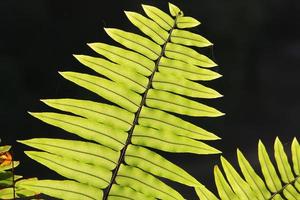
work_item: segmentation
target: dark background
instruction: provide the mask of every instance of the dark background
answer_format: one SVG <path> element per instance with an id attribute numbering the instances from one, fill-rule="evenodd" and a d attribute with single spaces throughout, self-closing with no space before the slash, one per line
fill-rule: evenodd
<path id="1" fill-rule="evenodd" d="M 299 23 L 300 4 L 298 0 L 254 0 L 248 1 L 232 0 L 228 1 L 214 0 L 204 1 L 196 0 L 172 1 L 179 6 L 185 13 L 200 20 L 203 24 L 194 30 L 206 37 L 215 44 L 214 49 L 214 57 L 220 67 L 215 69 L 225 77 L 205 84 L 217 89 L 226 96 L 221 99 L 204 101 L 227 113 L 225 117 L 214 119 L 189 119 L 218 134 L 223 140 L 209 143 L 224 152 L 224 156 L 235 164 L 236 160 L 235 155 L 238 146 L 256 167 L 257 163 L 257 142 L 260 137 L 271 151 L 274 138 L 278 135 L 288 148 L 293 137 L 299 136 L 300 128 L 299 114 L 300 110 L 300 82 L 299 78 L 300 66 L 300 55 Z M 142 12 L 141 3 L 157 6 L 167 12 L 167 1 L 134 0 L 108 1 L 69 1 L 35 0 L 22 1 L 12 0 L 0 0 L 0 77 L 1 95 L 0 104 L 1 134 L 2 144 L 13 144 L 16 159 L 22 160 L 22 165 L 17 171 L 28 177 L 33 176 L 44 178 L 59 178 L 54 173 L 44 167 L 39 165 L 25 157 L 22 151 L 28 148 L 16 143 L 16 139 L 26 139 L 34 137 L 65 137 L 70 136 L 58 129 L 45 124 L 29 116 L 26 111 L 43 111 L 52 110 L 41 104 L 38 99 L 48 98 L 73 97 L 87 99 L 99 99 L 96 95 L 92 94 L 60 77 L 57 72 L 66 70 L 83 71 L 83 67 L 70 55 L 74 53 L 81 54 L 95 54 L 87 47 L 86 43 L 99 41 L 109 43 L 113 42 L 105 34 L 102 27 L 116 27 L 136 32 L 136 28 L 131 25 L 124 15 L 123 10 Z M 172 161 L 182 166 L 203 183 L 214 190 L 213 181 L 213 166 L 219 163 L 219 156 L 174 155 L 164 154 Z M 174 184 L 188 199 L 196 199 L 192 191 L 185 187 Z"/>

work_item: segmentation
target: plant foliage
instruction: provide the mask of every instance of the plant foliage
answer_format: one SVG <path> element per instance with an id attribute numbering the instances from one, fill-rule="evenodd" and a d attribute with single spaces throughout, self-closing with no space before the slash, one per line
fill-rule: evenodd
<path id="1" fill-rule="evenodd" d="M 41 100 L 48 105 L 65 113 L 48 112 L 30 113 L 34 117 L 84 139 L 73 140 L 42 138 L 31 139 L 19 142 L 43 151 L 25 151 L 28 156 L 68 179 L 66 180 L 30 180 L 22 182 L 19 186 L 23 188 L 46 194 L 53 197 L 64 199 L 108 199 L 112 200 L 123 199 L 185 199 L 179 193 L 157 178 L 161 177 L 193 187 L 202 186 L 199 182 L 185 171 L 149 148 L 175 153 L 216 154 L 218 150 L 200 141 L 220 139 L 215 135 L 170 113 L 195 117 L 217 117 L 224 114 L 220 111 L 196 101 L 190 98 L 204 98 L 208 99 L 222 97 L 218 92 L 197 82 L 208 81 L 222 76 L 210 69 L 217 65 L 212 60 L 196 51 L 191 47 L 205 47 L 213 45 L 202 36 L 184 29 L 198 26 L 200 22 L 192 17 L 184 16 L 183 12 L 173 4 L 169 4 L 171 16 L 155 7 L 147 5 L 142 5 L 147 17 L 135 12 L 124 12 L 128 18 L 145 36 L 115 28 L 105 28 L 106 33 L 114 40 L 125 47 L 120 47 L 102 43 L 93 43 L 87 45 L 103 57 L 95 57 L 84 55 L 75 55 L 76 59 L 84 65 L 99 74 L 99 76 L 75 72 L 59 72 L 64 78 L 90 91 L 111 102 L 112 105 L 87 100 L 69 99 L 61 99 Z"/>
<path id="2" fill-rule="evenodd" d="M 12 156 L 10 152 L 11 146 L 7 145 L 5 146 L 0 146 L 0 199 L 13 199 L 25 197 L 31 197 L 36 195 L 37 194 L 33 192 L 23 188 L 19 187 L 18 184 L 23 181 L 22 176 L 14 174 L 14 169 L 19 165 L 19 161 L 14 161 Z"/>
<path id="3" fill-rule="evenodd" d="M 290 165 L 288 156 L 285 152 L 284 147 L 279 138 L 276 138 L 274 145 L 274 154 L 276 165 L 273 164 L 268 153 L 267 153 L 266 148 L 260 140 L 258 146 L 258 156 L 262 174 L 262 176 L 258 175 L 239 149 L 237 152 L 238 161 L 243 177 L 242 177 L 224 157 L 221 157 L 221 162 L 226 176 L 224 176 L 219 167 L 215 166 L 214 171 L 215 181 L 219 195 L 222 200 L 281 200 L 285 199 L 292 200 L 300 200 L 300 146 L 297 139 L 295 137 L 291 145 L 291 154 L 292 166 Z M 196 190 L 201 200 L 215 200 L 219 199 L 204 187 L 200 187 Z"/>

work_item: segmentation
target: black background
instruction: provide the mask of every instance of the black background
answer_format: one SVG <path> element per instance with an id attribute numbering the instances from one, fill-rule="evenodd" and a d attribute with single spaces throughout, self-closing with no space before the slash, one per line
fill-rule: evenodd
<path id="1" fill-rule="evenodd" d="M 225 157 L 235 164 L 236 160 L 235 155 L 238 146 L 256 167 L 257 163 L 257 140 L 261 139 L 271 148 L 276 135 L 280 137 L 287 148 L 294 136 L 299 136 L 300 128 L 299 114 L 300 110 L 300 82 L 299 78 L 300 66 L 300 56 L 299 22 L 300 4 L 298 0 L 253 0 L 249 1 L 231 0 L 227 1 L 215 0 L 204 1 L 196 0 L 172 1 L 180 7 L 185 13 L 200 20 L 203 24 L 194 30 L 206 37 L 215 44 L 214 49 L 214 57 L 219 66 L 215 69 L 225 77 L 205 84 L 215 88 L 225 95 L 224 98 L 206 101 L 210 105 L 214 106 L 225 112 L 226 116 L 215 119 L 188 119 L 219 135 L 223 140 L 209 143 L 223 151 Z M 22 164 L 17 171 L 28 177 L 35 176 L 43 178 L 59 178 L 56 174 L 25 157 L 22 151 L 28 148 L 16 143 L 15 139 L 26 139 L 34 137 L 69 137 L 69 135 L 58 129 L 42 123 L 28 115 L 26 111 L 43 111 L 52 110 L 42 104 L 39 99 L 48 98 L 71 97 L 98 100 L 98 97 L 67 81 L 58 75 L 57 71 L 86 71 L 72 56 L 73 53 L 95 55 L 87 46 L 86 43 L 99 41 L 109 43 L 113 42 L 104 34 L 103 27 L 116 27 L 137 32 L 136 28 L 131 25 L 124 15 L 123 10 L 142 12 L 141 3 L 157 6 L 163 10 L 167 11 L 167 1 L 134 0 L 108 1 L 68 1 L 34 0 L 23 1 L 11 0 L 0 0 L 0 78 L 1 96 L 0 103 L 1 135 L 2 143 L 13 145 L 16 159 L 22 160 Z M 219 156 L 200 156 L 185 154 L 168 155 L 164 153 L 172 161 L 182 166 L 203 183 L 214 190 L 213 181 L 213 166 L 219 163 Z M 191 189 L 175 184 L 187 199 L 196 199 Z M 212 56 L 211 50 L 207 55 Z"/>

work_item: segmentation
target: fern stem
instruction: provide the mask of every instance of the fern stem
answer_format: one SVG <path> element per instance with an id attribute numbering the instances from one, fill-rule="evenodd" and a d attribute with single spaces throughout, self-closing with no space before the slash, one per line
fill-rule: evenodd
<path id="1" fill-rule="evenodd" d="M 267 200 L 272 200 L 277 194 L 281 194 L 284 190 L 286 188 L 290 185 L 293 185 L 297 180 L 298 178 L 299 180 L 300 176 L 296 176 L 296 178 L 292 181 L 283 186 L 281 189 L 272 194 L 272 196 Z"/>
<path id="2" fill-rule="evenodd" d="M 121 152 L 118 162 L 115 169 L 113 170 L 113 174 L 111 178 L 110 182 L 108 186 L 104 191 L 103 198 L 103 200 L 107 200 L 108 196 L 113 184 L 114 184 L 120 167 L 122 163 L 124 163 L 125 156 L 128 145 L 131 144 L 131 141 L 134 129 L 137 124 L 138 124 L 138 120 L 142 109 L 145 104 L 147 96 L 149 90 L 152 86 L 152 82 L 155 74 L 158 70 L 159 63 L 165 52 L 166 46 L 169 41 L 170 41 L 172 32 L 176 27 L 176 23 L 178 15 L 175 18 L 174 23 L 172 27 L 169 32 L 169 35 L 167 39 L 163 45 L 162 50 L 159 56 L 156 61 L 154 70 L 153 71 L 149 78 L 149 80 L 148 84 L 144 93 L 139 107 L 136 113 L 135 112 L 135 117 L 131 128 L 128 132 L 128 136 L 124 147 Z"/>
<path id="3" fill-rule="evenodd" d="M 11 155 L 12 159 L 11 158 L 12 165 L 11 163 L 12 167 L 12 170 L 11 168 L 12 174 L 12 180 L 13 194 L 13 199 L 15 200 L 16 198 L 15 184 L 14 171 L 14 166 L 15 168 L 14 163 L 14 156 L 13 151 L 11 151 Z"/>

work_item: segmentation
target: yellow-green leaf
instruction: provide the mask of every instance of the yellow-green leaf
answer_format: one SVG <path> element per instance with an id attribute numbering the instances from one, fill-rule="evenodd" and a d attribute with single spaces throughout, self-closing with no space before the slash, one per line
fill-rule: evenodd
<path id="1" fill-rule="evenodd" d="M 159 72 L 161 72 L 165 74 L 168 74 L 183 77 L 190 80 L 201 80 L 205 81 L 212 80 L 216 79 L 222 76 L 216 72 L 212 71 L 212 70 L 200 68 L 194 65 L 182 61 L 171 59 L 164 57 L 162 57 L 159 64 Z"/>
<path id="2" fill-rule="evenodd" d="M 203 186 L 199 186 L 201 187 L 196 187 L 195 190 L 200 200 L 218 200 L 218 198 L 210 191 L 205 187 Z"/>
<path id="3" fill-rule="evenodd" d="M 118 83 L 120 83 L 124 86 L 138 93 L 143 93 L 146 89 L 146 87 L 148 83 L 148 79 L 145 77 L 129 69 L 127 69 L 123 66 L 110 62 L 105 59 L 94 57 L 83 55 L 74 55 L 75 58 L 80 62 L 98 73 Z"/>
<path id="4" fill-rule="evenodd" d="M 219 194 L 222 200 L 240 200 L 237 196 L 233 191 L 229 184 L 223 175 L 218 166 L 215 166 L 214 169 L 214 175 L 215 181 L 217 188 Z"/>
<path id="5" fill-rule="evenodd" d="M 198 34 L 193 33 L 189 31 L 177 29 L 174 29 L 171 36 L 171 42 L 184 45 L 191 46 L 201 47 L 205 47 L 213 45 L 212 43 L 202 36 Z"/>
<path id="6" fill-rule="evenodd" d="M 261 200 L 269 199 L 271 197 L 271 193 L 270 193 L 262 179 L 257 174 L 251 166 L 247 159 L 244 156 L 240 150 L 238 148 L 237 152 L 238 162 L 242 172 L 247 182 L 255 193 L 258 199 Z"/>
<path id="7" fill-rule="evenodd" d="M 299 200 L 300 198 L 300 194 L 292 185 L 288 185 L 284 188 L 283 192 L 284 196 L 289 200 Z"/>
<path id="8" fill-rule="evenodd" d="M 297 176 L 300 176 L 300 146 L 298 140 L 295 138 L 294 137 L 291 147 L 292 156 L 294 171 Z"/>
<path id="9" fill-rule="evenodd" d="M 125 13 L 129 20 L 146 35 L 150 37 L 153 40 L 160 45 L 164 44 L 167 40 L 169 35 L 168 32 L 163 29 L 157 24 L 153 21 L 149 19 L 138 13 L 134 12 L 125 11 Z"/>
<path id="10" fill-rule="evenodd" d="M 0 146 L 0 153 L 4 153 L 9 151 L 11 148 L 11 146 L 10 145 L 6 145 L 4 146 Z"/>
<path id="11" fill-rule="evenodd" d="M 125 186 L 130 187 L 137 191 L 142 193 L 148 196 L 152 196 L 160 199 L 173 200 L 183 200 L 184 198 L 176 191 L 172 188 L 153 176 L 137 168 L 123 165 L 120 166 L 119 172 L 116 179 L 116 182 L 122 186 Z"/>
<path id="12" fill-rule="evenodd" d="M 258 154 L 259 160 L 264 178 L 265 178 L 266 183 L 271 192 L 273 192 L 273 193 L 280 190 L 282 187 L 281 182 L 271 161 L 264 145 L 261 141 L 259 141 L 258 148 Z"/>
<path id="13" fill-rule="evenodd" d="M 147 96 L 146 105 L 150 107 L 184 115 L 195 116 L 217 117 L 221 116 L 225 114 L 221 112 L 212 107 L 210 107 L 192 100 L 167 92 L 153 89 L 150 89 Z"/>
<path id="14" fill-rule="evenodd" d="M 148 200 L 156 200 L 156 198 L 148 196 L 145 195 L 132 189 L 129 187 L 124 187 L 114 184 L 113 185 L 110 191 L 108 198 L 108 200 L 116 200 L 131 199 L 134 197 L 135 199 Z"/>
<path id="15" fill-rule="evenodd" d="M 182 120 L 182 119 L 175 116 L 167 113 L 163 111 L 146 107 L 143 107 L 140 114 L 139 120 L 139 124 L 145 126 L 155 128 L 157 129 L 166 131 L 178 135 L 195 139 L 202 140 L 215 140 L 220 139 L 219 137 L 212 133 L 186 121 Z"/>
<path id="16" fill-rule="evenodd" d="M 151 60 L 144 56 L 138 53 L 118 47 L 110 45 L 103 43 L 91 43 L 89 44 L 88 44 L 93 50 L 111 60 L 112 61 L 139 73 L 146 76 L 149 76 L 152 72 L 155 67 L 155 63 Z"/>
<path id="17" fill-rule="evenodd" d="M 131 166 L 135 166 L 141 169 L 154 175 L 166 178 L 170 180 L 178 182 L 192 187 L 201 185 L 200 184 L 200 183 L 183 169 L 172 163 L 163 157 L 156 153 L 145 148 L 133 145 L 129 145 L 127 151 L 126 150 L 125 162 Z"/>
<path id="18" fill-rule="evenodd" d="M 184 62 L 199 66 L 208 68 L 213 67 L 218 65 L 206 56 L 201 54 L 194 50 L 188 47 L 186 47 L 182 45 L 172 43 L 168 43 L 166 47 L 165 55 L 170 58 L 183 61 Z"/>
<path id="19" fill-rule="evenodd" d="M 174 17 L 181 14 L 183 15 L 183 12 L 175 5 L 171 3 L 168 3 L 169 7 L 169 10 L 172 16 Z"/>
<path id="20" fill-rule="evenodd" d="M 177 19 L 176 24 L 178 28 L 190 28 L 195 27 L 201 24 L 198 20 L 192 17 L 184 16 L 179 16 Z"/>
<path id="21" fill-rule="evenodd" d="M 128 89 L 122 85 L 103 78 L 86 74 L 73 72 L 61 72 L 60 74 L 65 78 L 75 83 L 80 86 L 85 88 L 112 102 L 117 104 L 131 112 L 136 112 L 139 106 L 141 100 L 141 96 L 134 92 Z"/>
<path id="22" fill-rule="evenodd" d="M 154 89 L 162 90 L 167 91 L 186 96 L 198 98 L 218 98 L 223 96 L 215 90 L 204 86 L 198 83 L 193 82 L 183 78 L 177 76 L 157 72 L 154 76 L 152 85 Z"/>
<path id="23" fill-rule="evenodd" d="M 240 199 L 247 200 L 253 200 L 257 199 L 254 193 L 247 182 L 243 180 L 233 167 L 225 158 L 221 156 L 221 160 L 224 171 L 229 182 L 234 191 Z"/>
<path id="24" fill-rule="evenodd" d="M 44 112 L 42 113 L 29 113 L 33 116 L 47 123 L 65 130 L 68 132 L 75 134 L 85 139 L 94 141 L 116 150 L 122 149 L 124 145 L 127 138 L 127 133 L 90 120 L 79 117 L 62 114 L 54 113 L 50 113 Z"/>
<path id="25" fill-rule="evenodd" d="M 64 111 L 68 112 L 90 119 L 90 120 L 99 122 L 122 130 L 127 131 L 131 128 L 134 118 L 134 114 L 127 111 L 116 106 L 86 100 L 68 99 L 49 99 L 45 100 L 40 100 L 49 106 Z"/>
<path id="26" fill-rule="evenodd" d="M 137 125 L 134 130 L 132 141 L 133 144 L 149 147 L 164 151 L 178 153 L 182 153 L 205 154 L 216 154 L 221 152 L 218 150 L 202 142 L 188 138 L 179 136 L 169 132 L 165 131 L 161 131 L 151 128 L 141 126 Z"/>
<path id="27" fill-rule="evenodd" d="M 152 60 L 156 60 L 160 55 L 162 50 L 160 46 L 149 39 L 134 33 L 124 31 L 119 29 L 111 28 L 105 28 L 106 33 L 113 39 L 121 44 L 126 47 L 144 55 L 150 59 Z"/>
<path id="28" fill-rule="evenodd" d="M 78 182 L 93 186 L 95 187 L 104 188 L 108 186 L 112 174 L 109 170 L 99 166 L 84 163 L 73 159 L 60 156 L 44 152 L 30 151 L 25 151 L 26 155 L 45 166 L 65 177 L 71 179 L 78 181 Z"/>
<path id="29" fill-rule="evenodd" d="M 73 181 L 65 180 L 62 181 L 58 180 L 26 180 L 19 182 L 18 186 L 26 189 L 40 193 L 43 193 L 50 196 L 61 199 L 65 199 L 72 200 L 70 199 L 91 200 L 98 200 L 102 198 L 103 194 L 101 190 L 97 188 L 84 184 Z"/>
<path id="30" fill-rule="evenodd" d="M 32 147 L 54 154 L 74 159 L 83 163 L 87 163 L 92 164 L 96 166 L 101 166 L 110 170 L 115 169 L 116 165 L 119 158 L 119 152 L 113 150 L 104 146 L 93 143 L 73 140 L 54 139 L 46 138 L 35 138 L 37 139 L 32 139 L 20 141 L 19 142 Z"/>
<path id="31" fill-rule="evenodd" d="M 274 152 L 275 158 L 278 168 L 279 172 L 281 176 L 281 180 L 285 183 L 288 183 L 293 181 L 294 180 L 294 176 L 289 163 L 288 160 L 287 156 L 285 152 L 282 144 L 278 137 L 277 137 L 275 141 L 274 148 Z"/>
<path id="32" fill-rule="evenodd" d="M 155 21 L 158 24 L 163 28 L 168 31 L 169 30 L 173 27 L 174 23 L 174 20 L 168 14 L 157 8 L 153 6 L 147 5 L 142 5 L 143 8 L 148 17 Z"/>

